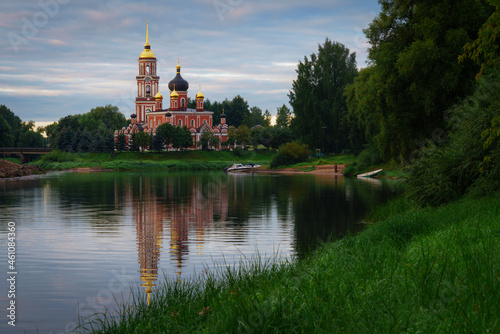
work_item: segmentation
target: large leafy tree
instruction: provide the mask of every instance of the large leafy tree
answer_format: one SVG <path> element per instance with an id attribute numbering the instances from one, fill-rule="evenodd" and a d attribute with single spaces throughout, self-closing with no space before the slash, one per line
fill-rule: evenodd
<path id="1" fill-rule="evenodd" d="M 24 122 L 8 108 L 4 105 L 0 105 L 0 147 L 44 147 L 46 142 L 39 130 L 35 132 L 35 125 L 33 121 Z"/>
<path id="2" fill-rule="evenodd" d="M 399 158 L 402 162 L 409 158 L 411 152 L 420 146 L 423 141 L 432 138 L 434 130 L 445 128 L 444 112 L 461 98 L 471 93 L 473 88 L 473 79 L 479 68 L 471 61 L 464 61 L 461 65 L 457 60 L 458 56 L 463 53 L 463 46 L 476 38 L 479 29 L 491 12 L 491 8 L 482 1 L 470 0 L 443 0 L 439 1 L 417 0 L 378 0 L 383 9 L 364 32 L 370 42 L 369 57 L 373 69 L 369 76 L 365 76 L 366 81 L 357 82 L 365 89 L 367 84 L 373 85 L 372 90 L 375 94 L 371 109 L 380 115 L 379 125 L 380 129 L 376 137 L 378 148 L 385 158 Z M 366 103 L 362 102 L 361 106 L 366 107 Z"/>
<path id="3" fill-rule="evenodd" d="M 139 132 L 135 134 L 134 141 L 135 145 L 139 147 L 142 153 L 144 152 L 146 148 L 148 148 L 151 144 L 151 137 L 148 133 L 144 132 Z"/>
<path id="4" fill-rule="evenodd" d="M 198 146 L 202 148 L 202 150 L 207 150 L 211 148 L 215 148 L 219 144 L 219 140 L 217 136 L 212 132 L 208 131 L 203 131 L 200 137 L 200 139 L 198 143 Z"/>
<path id="5" fill-rule="evenodd" d="M 357 74 L 355 53 L 351 53 L 343 44 L 331 41 L 327 38 L 324 44 L 319 46 L 318 54 L 311 54 L 310 58 L 304 57 L 304 61 L 299 62 L 297 70 L 297 78 L 293 83 L 289 96 L 290 102 L 295 116 L 292 122 L 292 127 L 302 141 L 312 147 L 322 147 L 326 145 L 327 152 L 337 152 L 348 146 L 348 129 L 346 123 L 347 106 L 344 91 L 346 85 L 352 83 Z"/>
<path id="6" fill-rule="evenodd" d="M 156 132 L 156 136 L 161 136 L 159 137 L 163 140 L 163 144 L 166 146 L 167 150 L 172 142 L 175 135 L 175 126 L 169 123 L 164 123 L 158 127 Z"/>
<path id="7" fill-rule="evenodd" d="M 189 147 L 193 145 L 193 141 L 191 133 L 189 129 L 185 126 L 181 127 L 177 126 L 174 128 L 174 132 L 172 140 L 172 144 L 173 148 L 178 149 L 185 148 Z"/>
<path id="8" fill-rule="evenodd" d="M 291 119 L 291 112 L 289 108 L 284 104 L 282 106 L 277 109 L 276 126 L 281 127 L 287 127 L 290 125 Z"/>
<path id="9" fill-rule="evenodd" d="M 493 6 L 495 10 L 479 30 L 477 39 L 472 42 L 468 42 L 464 47 L 465 53 L 459 57 L 460 62 L 468 58 L 471 59 L 481 66 L 480 70 L 476 77 L 479 78 L 486 70 L 500 67 L 500 42 L 498 39 L 500 35 L 500 0 L 486 0 L 486 2 Z"/>
<path id="10" fill-rule="evenodd" d="M 240 95 L 236 95 L 230 103 L 227 103 L 228 100 L 224 101 L 226 105 L 225 112 L 227 115 L 227 122 L 235 127 L 239 127 L 246 120 L 250 117 L 250 114 L 248 102 L 243 99 Z"/>

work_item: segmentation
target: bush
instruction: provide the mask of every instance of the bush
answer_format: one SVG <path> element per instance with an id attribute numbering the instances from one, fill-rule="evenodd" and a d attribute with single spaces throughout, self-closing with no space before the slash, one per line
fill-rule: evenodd
<path id="1" fill-rule="evenodd" d="M 500 116 L 500 94 L 499 83 L 500 74 L 487 77 L 481 77 L 473 96 L 449 110 L 450 119 L 448 123 L 450 130 L 448 134 L 448 141 L 441 147 L 432 145 L 421 151 L 421 158 L 413 162 L 409 168 L 410 174 L 407 180 L 409 197 L 422 205 L 439 206 L 463 195 L 471 193 L 481 195 L 497 191 L 500 187 L 500 146 L 497 142 L 500 135 L 497 134 L 495 119 Z"/>
<path id="2" fill-rule="evenodd" d="M 73 161 L 75 160 L 75 156 L 71 153 L 59 150 L 54 150 L 50 153 L 45 155 L 41 158 L 42 161 L 47 162 L 64 162 Z"/>
<path id="3" fill-rule="evenodd" d="M 307 145 L 302 145 L 294 141 L 283 145 L 279 147 L 278 152 L 273 158 L 270 164 L 270 168 L 276 168 L 282 166 L 290 165 L 302 162 L 307 161 L 308 157 L 311 153 Z"/>
<path id="4" fill-rule="evenodd" d="M 359 168 L 361 169 L 373 166 L 379 164 L 383 162 L 383 160 L 378 149 L 375 145 L 370 145 L 362 151 L 359 155 L 358 160 Z"/>

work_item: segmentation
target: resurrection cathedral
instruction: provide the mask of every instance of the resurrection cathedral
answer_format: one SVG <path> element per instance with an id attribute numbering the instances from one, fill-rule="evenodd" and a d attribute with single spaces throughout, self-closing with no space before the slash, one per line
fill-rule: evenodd
<path id="1" fill-rule="evenodd" d="M 176 75 L 168 84 L 169 92 L 169 103 L 164 109 L 163 102 L 163 96 L 160 92 L 159 85 L 160 78 L 157 73 L 157 60 L 149 42 L 149 31 L 147 22 L 146 42 L 138 60 L 138 73 L 136 77 L 137 87 L 137 96 L 135 102 L 135 110 L 131 116 L 131 125 L 115 131 L 115 141 L 119 134 L 124 134 L 128 145 L 132 142 L 132 134 L 143 132 L 155 134 L 157 129 L 161 124 L 168 123 L 178 126 L 185 126 L 190 130 L 194 144 L 191 149 L 196 148 L 202 132 L 207 131 L 212 132 L 218 138 L 220 143 L 227 141 L 228 127 L 224 113 L 220 116 L 221 124 L 213 125 L 213 112 L 204 109 L 204 96 L 200 89 L 196 96 L 196 109 L 187 108 L 189 83 L 181 75 L 181 67 L 178 60 Z M 215 149 L 220 149 L 220 145 Z"/>

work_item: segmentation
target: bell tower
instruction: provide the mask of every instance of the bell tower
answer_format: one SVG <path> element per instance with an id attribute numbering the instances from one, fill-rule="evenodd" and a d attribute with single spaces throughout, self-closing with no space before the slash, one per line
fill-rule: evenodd
<path id="1" fill-rule="evenodd" d="M 146 122 L 146 114 L 156 110 L 157 104 L 155 100 L 155 97 L 159 90 L 159 77 L 157 74 L 157 60 L 155 55 L 151 49 L 151 45 L 149 43 L 149 23 L 147 19 L 146 42 L 138 60 L 139 70 L 138 76 L 136 76 L 137 86 L 137 95 L 135 103 L 135 113 L 137 117 L 136 123 L 142 123 Z"/>

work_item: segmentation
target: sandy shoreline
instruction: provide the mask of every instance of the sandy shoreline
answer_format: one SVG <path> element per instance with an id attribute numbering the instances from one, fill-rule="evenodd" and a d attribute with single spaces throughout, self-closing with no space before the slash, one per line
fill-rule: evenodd
<path id="1" fill-rule="evenodd" d="M 300 174 L 323 175 L 342 175 L 346 165 L 337 164 L 337 172 L 335 172 L 335 165 L 317 165 L 314 170 L 308 171 L 307 169 L 312 166 L 295 167 L 293 168 L 271 169 L 259 168 L 254 170 L 254 173 L 265 174 Z"/>

